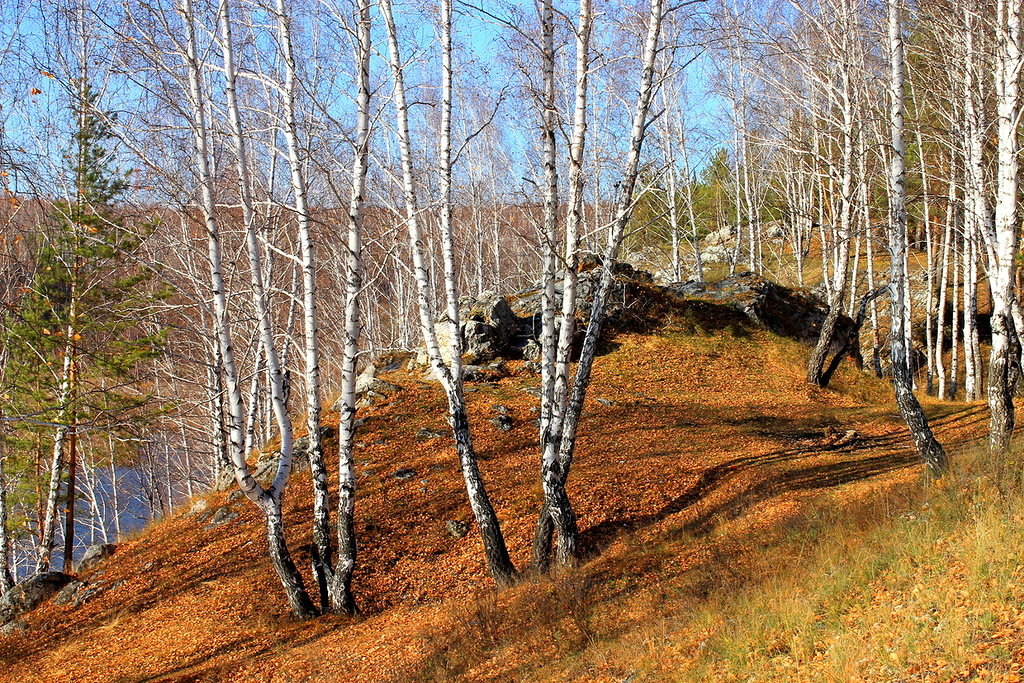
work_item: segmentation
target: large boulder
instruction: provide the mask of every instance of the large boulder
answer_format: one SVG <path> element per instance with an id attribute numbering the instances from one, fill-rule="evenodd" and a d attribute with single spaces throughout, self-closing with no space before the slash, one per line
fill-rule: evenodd
<path id="1" fill-rule="evenodd" d="M 261 453 L 252 474 L 255 479 L 265 485 L 269 485 L 275 477 L 280 457 L 280 450 Z M 292 473 L 309 471 L 310 438 L 306 435 L 296 439 L 293 443 L 292 462 Z M 320 436 L 322 441 L 335 437 L 337 433 L 336 428 L 329 426 L 320 426 Z"/>
<path id="2" fill-rule="evenodd" d="M 460 318 L 464 355 L 467 362 L 477 364 L 501 357 L 509 351 L 522 326 L 520 319 L 512 310 L 507 300 L 493 292 L 488 291 L 475 298 L 467 297 L 460 302 Z"/>
<path id="3" fill-rule="evenodd" d="M 460 300 L 460 327 L 464 364 L 477 365 L 499 358 L 512 358 L 519 357 L 516 347 L 523 335 L 524 321 L 513 311 L 506 298 L 488 290 L 476 297 L 466 296 Z M 436 334 L 443 359 L 449 363 L 452 338 L 452 326 L 446 318 L 437 323 Z M 425 348 L 417 351 L 416 365 L 429 369 L 429 358 Z"/>
<path id="4" fill-rule="evenodd" d="M 637 269 L 623 261 L 618 261 L 612 267 L 613 281 L 604 302 L 605 327 L 613 329 L 643 327 L 651 298 L 658 288 L 654 284 L 654 276 L 647 272 Z M 519 352 L 518 357 L 524 357 L 529 360 L 536 355 L 536 348 L 528 341 L 537 339 L 541 331 L 543 296 L 542 283 L 534 287 L 517 293 L 511 299 L 512 309 L 523 322 L 516 348 Z M 601 258 L 590 256 L 579 262 L 576 290 L 576 344 L 581 341 L 592 310 L 594 296 L 598 289 L 603 272 Z M 564 272 L 558 272 L 555 285 L 556 302 L 560 302 L 563 293 Z"/>
<path id="5" fill-rule="evenodd" d="M 6 624 L 13 621 L 20 616 L 31 611 L 55 594 L 75 578 L 70 575 L 55 571 L 51 571 L 35 574 L 23 580 L 0 597 L 0 625 Z"/>
<path id="6" fill-rule="evenodd" d="M 648 330 L 662 324 L 667 316 L 679 313 L 697 318 L 711 318 L 712 329 L 753 325 L 766 328 L 777 334 L 812 344 L 816 341 L 829 308 L 814 294 L 787 288 L 749 272 L 729 277 L 717 282 L 691 281 L 658 286 L 651 274 L 620 261 L 614 264 L 612 285 L 604 301 L 605 321 L 604 329 L 610 332 L 629 330 Z M 463 298 L 461 306 L 461 325 L 465 363 L 475 373 L 485 360 L 498 358 L 536 361 L 541 353 L 538 341 L 541 330 L 543 293 L 539 284 L 505 298 L 488 291 L 477 298 Z M 578 267 L 575 348 L 581 343 L 603 272 L 601 259 L 592 256 L 581 260 Z M 438 338 L 443 354 L 450 348 L 451 325 L 442 320 L 437 327 Z M 853 319 L 841 314 L 836 338 L 840 342 L 853 327 Z M 562 296 L 564 273 L 556 273 L 556 299 Z M 420 350 L 416 365 L 428 366 L 426 351 Z"/>
<path id="7" fill-rule="evenodd" d="M 402 390 L 401 386 L 376 376 L 376 367 L 372 364 L 357 377 L 355 387 L 357 409 L 365 408 L 385 400 Z"/>
<path id="8" fill-rule="evenodd" d="M 76 571 L 81 572 L 89 570 L 99 564 L 112 555 L 113 555 L 117 547 L 115 544 L 96 544 L 88 547 L 82 557 L 77 566 Z"/>

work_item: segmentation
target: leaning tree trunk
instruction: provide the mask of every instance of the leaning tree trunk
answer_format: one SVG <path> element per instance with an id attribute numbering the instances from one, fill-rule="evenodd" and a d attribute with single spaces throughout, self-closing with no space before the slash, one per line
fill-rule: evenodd
<path id="1" fill-rule="evenodd" d="M 905 199 L 904 86 L 904 51 L 900 15 L 900 0 L 889 0 L 887 9 L 890 56 L 890 124 L 892 140 L 891 172 L 890 271 L 890 292 L 891 314 L 890 345 L 892 356 L 892 368 L 896 399 L 900 412 L 907 424 L 916 448 L 926 464 L 931 475 L 937 477 L 942 475 L 947 465 L 945 452 L 932 433 L 925 415 L 913 391 L 909 367 L 906 360 L 905 333 L 906 317 L 905 312 L 906 272 L 903 265 L 906 258 L 906 241 L 907 219 Z"/>
<path id="2" fill-rule="evenodd" d="M 258 314 L 265 357 L 268 364 L 274 405 L 282 432 L 281 456 L 274 482 L 269 490 L 263 488 L 251 475 L 246 460 L 245 413 L 232 339 L 216 202 L 214 198 L 214 180 L 211 165 L 210 134 L 206 119 L 203 83 L 204 66 L 199 60 L 195 37 L 195 21 L 191 0 L 181 0 L 180 8 L 185 34 L 186 66 L 188 82 L 188 102 L 200 196 L 200 207 L 207 234 L 212 294 L 222 373 L 227 395 L 228 448 L 237 483 L 244 494 L 258 506 L 265 518 L 270 558 L 283 586 L 293 614 L 301 618 L 315 617 L 316 611 L 285 545 L 281 509 L 281 498 L 291 467 L 290 424 L 283 412 L 284 404 L 282 372 L 277 364 L 263 284 L 260 250 L 254 228 L 247 161 L 235 88 L 235 70 L 232 53 L 230 7 L 226 0 L 221 7 L 221 24 L 228 109 L 235 149 L 246 230 L 246 241 L 252 280 L 254 304 Z"/>
<path id="3" fill-rule="evenodd" d="M 417 307 L 421 335 L 425 344 L 432 369 L 445 391 L 451 426 L 471 508 L 482 538 L 489 569 L 494 580 L 500 585 L 509 585 L 515 578 L 516 572 L 509 556 L 499 522 L 488 495 L 479 469 L 472 441 L 462 385 L 452 374 L 452 368 L 445 362 L 438 340 L 433 309 L 434 293 L 426 263 L 423 241 L 419 225 L 419 209 L 413 170 L 413 156 L 404 78 L 404 66 L 402 62 L 391 0 L 381 0 L 380 7 L 386 25 L 389 48 L 389 60 L 394 80 L 393 99 L 396 110 L 397 129 L 402 169 L 402 183 L 410 248 L 417 291 Z M 460 330 L 456 306 L 456 316 L 449 323 L 454 331 Z"/>
<path id="4" fill-rule="evenodd" d="M 837 325 L 845 295 L 848 277 L 849 261 L 849 243 L 852 225 L 854 172 L 854 137 L 855 117 L 851 76 L 848 67 L 841 72 L 842 94 L 842 158 L 840 208 L 840 225 L 833 250 L 834 258 L 833 280 L 828 303 L 829 309 L 808 363 L 807 383 L 824 388 L 823 371 L 829 351 L 836 343 Z"/>
<path id="5" fill-rule="evenodd" d="M 666 14 L 663 0 L 651 0 L 642 61 L 642 71 L 631 129 L 629 155 L 621 184 L 615 219 L 612 224 L 602 261 L 600 282 L 594 293 L 590 314 L 571 392 L 562 419 L 557 463 L 559 480 L 556 490 L 564 491 L 572 464 L 578 427 L 590 379 L 605 312 L 604 307 L 614 276 L 614 266 L 634 205 L 634 196 L 644 138 L 648 125 L 648 113 L 656 88 L 654 73 L 662 25 Z M 575 534 L 575 523 L 559 528 L 558 544 L 568 552 L 577 552 L 577 538 L 564 537 L 560 534 Z M 550 506 L 546 516 L 542 510 L 535 539 L 542 537 L 550 523 L 559 524 L 557 519 L 549 520 Z"/>
<path id="6" fill-rule="evenodd" d="M 558 562 L 563 565 L 572 564 L 577 556 L 576 539 L 578 535 L 576 517 L 566 491 L 559 458 L 563 424 L 568 397 L 569 365 L 576 330 L 575 321 L 577 295 L 579 234 L 583 226 L 584 178 L 583 169 L 587 124 L 588 77 L 590 66 L 590 40 L 592 25 L 591 0 L 580 0 L 576 50 L 576 79 L 572 131 L 569 149 L 569 196 L 565 236 L 561 309 L 559 318 L 553 366 L 544 373 L 548 383 L 542 391 L 548 398 L 548 416 L 541 429 L 541 481 L 544 498 L 533 549 L 533 565 L 543 572 L 549 565 L 552 534 L 549 527 L 558 534 Z"/>

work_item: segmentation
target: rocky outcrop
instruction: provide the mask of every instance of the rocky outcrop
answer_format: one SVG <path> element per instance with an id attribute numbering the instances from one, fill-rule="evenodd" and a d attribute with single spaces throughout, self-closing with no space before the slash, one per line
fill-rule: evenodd
<path id="1" fill-rule="evenodd" d="M 114 554 L 117 548 L 116 544 L 96 544 L 88 547 L 83 555 L 77 566 L 76 571 L 83 572 L 93 568 Z"/>
<path id="2" fill-rule="evenodd" d="M 477 365 L 502 357 L 507 357 L 521 331 L 522 323 L 505 298 L 493 292 L 484 292 L 481 296 L 474 298 L 468 297 L 463 299 L 460 306 L 460 323 L 464 345 L 464 359 L 470 364 Z"/>
<path id="3" fill-rule="evenodd" d="M 262 452 L 252 473 L 254 478 L 265 486 L 270 484 L 276 474 L 280 455 L 280 451 Z M 295 439 L 293 446 L 292 473 L 309 471 L 310 467 L 309 458 L 310 441 L 308 435 Z M 321 440 L 325 441 L 336 437 L 337 431 L 333 426 L 321 426 L 320 431 Z"/>
<path id="4" fill-rule="evenodd" d="M 80 581 L 72 581 L 56 594 L 53 600 L 56 605 L 68 605 L 77 608 L 107 592 L 121 587 L 125 583 L 123 579 L 115 582 L 103 581 L 90 582 Z"/>
<path id="5" fill-rule="evenodd" d="M 6 592 L 0 599 L 0 625 L 4 625 L 33 610 L 74 580 L 73 576 L 55 571 L 50 571 L 33 575 L 25 579 Z"/>
<path id="6" fill-rule="evenodd" d="M 710 331 L 739 323 L 765 328 L 777 334 L 811 344 L 816 340 L 828 309 L 816 296 L 782 286 L 749 272 L 729 277 L 717 282 L 692 281 L 662 285 L 655 284 L 653 276 L 623 262 L 615 265 L 613 282 L 605 303 L 605 329 L 613 331 L 649 329 L 663 323 L 668 315 L 686 315 L 709 319 L 702 326 Z M 504 298 L 488 292 L 477 298 L 465 297 L 461 304 L 464 362 L 468 366 L 463 379 L 468 382 L 494 380 L 504 374 L 480 372 L 485 360 L 502 359 L 536 361 L 540 355 L 539 339 L 542 311 L 542 289 L 537 285 Z M 576 345 L 582 341 L 602 272 L 599 259 L 590 258 L 581 263 L 577 288 L 576 320 L 577 324 Z M 843 339 L 853 327 L 853 320 L 843 314 L 838 323 L 838 339 Z M 437 327 L 442 349 L 448 349 L 450 325 L 441 322 Z M 419 350 L 416 365 L 427 367 L 426 352 Z M 562 295 L 562 273 L 556 277 L 556 296 Z"/>
<path id="7" fill-rule="evenodd" d="M 811 344 L 817 340 L 821 327 L 829 308 L 816 298 L 782 286 L 749 272 L 745 272 L 716 282 L 691 281 L 669 285 L 665 288 L 678 296 L 688 299 L 696 299 L 725 305 L 740 313 L 757 326 L 766 328 L 776 334 Z M 852 329 L 854 322 L 849 316 L 841 315 L 837 324 L 838 332 L 837 338 L 842 338 Z"/>
<path id="8" fill-rule="evenodd" d="M 370 365 L 357 377 L 355 387 L 357 408 L 364 408 L 385 400 L 402 390 L 402 387 L 394 383 L 380 378 L 376 376 L 376 365 Z"/>

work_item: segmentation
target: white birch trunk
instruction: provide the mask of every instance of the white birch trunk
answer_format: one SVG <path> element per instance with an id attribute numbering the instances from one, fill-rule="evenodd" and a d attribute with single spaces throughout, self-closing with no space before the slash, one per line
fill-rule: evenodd
<path id="1" fill-rule="evenodd" d="M 541 350 L 541 390 L 540 437 L 542 444 L 546 439 L 546 434 L 550 432 L 554 405 L 555 369 L 557 352 L 556 343 L 556 292 L 558 184 L 556 154 L 557 112 L 555 98 L 555 83 L 554 18 L 552 0 L 543 0 L 541 8 L 543 92 L 542 108 L 543 184 L 543 210 L 542 243 L 543 253 L 542 274 L 540 346 Z"/>
<path id="2" fill-rule="evenodd" d="M 387 30 L 390 62 L 394 83 L 393 99 L 396 111 L 397 130 L 402 168 L 402 184 L 406 214 L 406 221 L 417 291 L 417 307 L 421 333 L 433 371 L 444 389 L 448 401 L 449 419 L 455 441 L 470 504 L 482 537 L 489 568 L 493 578 L 500 585 L 511 584 L 516 574 L 507 550 L 498 520 L 485 488 L 472 442 L 461 379 L 453 376 L 451 367 L 445 363 L 438 341 L 433 312 L 433 292 L 427 267 L 419 224 L 419 209 L 414 180 L 411 139 L 402 60 L 391 0 L 381 0 L 380 6 Z M 454 317 L 450 322 L 454 329 L 459 330 L 457 306 Z"/>
<path id="3" fill-rule="evenodd" d="M 934 356 L 935 373 L 937 382 L 936 390 L 937 396 L 943 399 L 947 399 L 947 376 L 944 358 L 945 312 L 947 304 L 947 291 L 949 284 L 949 260 L 954 214 L 953 207 L 956 195 L 956 188 L 954 174 L 951 167 L 950 178 L 947 196 L 947 204 L 940 265 Z"/>
<path id="4" fill-rule="evenodd" d="M 932 476 L 941 476 L 946 468 L 946 454 L 934 436 L 922 409 L 914 394 L 908 365 L 906 360 L 905 329 L 907 322 L 905 307 L 905 295 L 907 284 L 905 265 L 906 258 L 907 218 L 905 202 L 904 85 L 904 51 L 901 23 L 901 0 L 888 0 L 887 7 L 890 64 L 890 120 L 892 147 L 890 177 L 891 214 L 889 230 L 891 258 L 890 277 L 891 327 L 890 334 L 893 380 L 898 407 L 909 428 L 914 444 Z"/>
<path id="5" fill-rule="evenodd" d="M 994 238 L 990 247 L 989 279 L 992 296 L 992 340 L 988 382 L 988 402 L 990 410 L 990 447 L 993 453 L 1005 454 L 1009 450 L 1015 419 L 1010 375 L 1011 355 L 1011 340 L 1014 335 L 1012 312 L 1016 302 L 1014 289 L 1019 229 L 1017 214 L 1019 175 L 1019 127 L 1021 112 L 1019 88 L 1024 56 L 1021 25 L 1021 5 L 1015 0 L 996 0 L 996 40 L 995 79 L 997 130 L 997 156 L 996 197 L 994 215 Z"/>
<path id="6" fill-rule="evenodd" d="M 277 0 L 277 17 L 280 42 L 285 69 L 285 81 L 282 92 L 284 103 L 284 134 L 297 222 L 302 276 L 302 285 L 305 392 L 307 417 L 306 421 L 308 445 L 307 451 L 313 484 L 313 573 L 320 590 L 320 608 L 324 613 L 330 609 L 330 594 L 332 564 L 330 536 L 330 515 L 327 474 L 324 458 L 320 425 L 322 409 L 318 338 L 316 260 L 307 195 L 307 184 L 298 136 L 298 126 L 296 118 L 296 66 L 289 17 L 284 0 Z"/>
<path id="7" fill-rule="evenodd" d="M 559 564 L 566 565 L 574 562 L 577 555 L 577 528 L 575 515 L 567 494 L 559 455 L 568 396 L 569 368 L 575 332 L 575 321 L 579 235 L 583 227 L 584 177 L 583 169 L 587 126 L 588 81 L 590 65 L 590 39 L 592 28 L 591 0 L 580 0 L 576 47 L 576 76 L 573 121 L 569 152 L 569 194 L 565 236 L 561 310 L 558 320 L 558 336 L 553 366 L 545 375 L 551 387 L 544 387 L 541 395 L 550 394 L 547 423 L 542 426 L 541 442 L 541 477 L 544 501 L 534 545 L 534 565 L 540 569 L 545 569 L 549 560 L 551 534 L 548 524 L 557 532 L 558 546 L 557 555 Z M 545 41 L 550 41 L 550 35 L 545 34 Z"/>
<path id="8" fill-rule="evenodd" d="M 64 353 L 59 401 L 60 408 L 57 418 L 58 426 L 55 431 L 52 458 L 50 463 L 46 502 L 43 513 L 43 519 L 39 521 L 41 529 L 36 555 L 35 572 L 40 573 L 49 570 L 54 543 L 57 520 L 59 494 L 64 467 L 64 452 L 66 440 L 70 431 L 67 421 L 70 413 L 69 406 L 72 394 L 73 357 L 71 339 L 71 335 L 67 335 Z"/>
<path id="9" fill-rule="evenodd" d="M 663 0 L 651 0 L 642 59 L 642 70 L 631 128 L 629 152 L 620 187 L 620 194 L 602 261 L 600 282 L 595 293 L 574 380 L 562 423 L 558 457 L 561 481 L 560 486 L 564 488 L 569 476 L 576 440 L 577 431 L 590 378 L 604 316 L 604 305 L 614 277 L 614 266 L 634 205 L 634 195 L 644 139 L 648 125 L 648 112 L 657 87 L 655 80 L 655 67 L 662 27 L 666 12 Z M 576 539 L 559 537 L 560 554 L 576 551 Z M 574 529 L 569 525 L 564 529 L 559 529 L 559 533 L 571 533 Z"/>
<path id="10" fill-rule="evenodd" d="M 245 418 L 231 333 L 226 288 L 223 275 L 220 235 L 210 166 L 211 152 L 202 85 L 202 70 L 195 39 L 195 22 L 191 0 L 181 0 L 180 6 L 186 38 L 186 69 L 188 74 L 191 122 L 195 148 L 195 158 L 201 193 L 201 208 L 207 232 L 211 273 L 211 285 L 222 367 L 228 398 L 229 452 L 239 487 L 262 511 L 266 520 L 270 556 L 294 614 L 302 618 L 313 617 L 316 612 L 284 542 L 281 512 L 281 498 L 291 465 L 290 423 L 281 412 L 283 408 L 281 374 L 277 362 L 263 288 L 260 252 L 253 221 L 247 160 L 234 84 L 235 74 L 231 44 L 229 4 L 226 0 L 221 6 L 221 22 L 227 99 L 238 167 L 255 304 L 258 312 L 268 367 L 273 367 L 277 382 L 273 388 L 282 436 L 282 454 L 277 474 L 269 491 L 260 486 L 251 475 L 246 460 L 244 427 Z"/>
<path id="11" fill-rule="evenodd" d="M 362 232 L 364 197 L 370 149 L 370 59 L 372 50 L 370 0 L 358 0 L 357 50 L 356 59 L 358 69 L 355 143 L 352 172 L 352 186 L 348 212 L 347 243 L 345 270 L 345 306 L 341 396 L 339 402 L 339 493 L 337 530 L 338 550 L 330 593 L 332 610 L 353 614 L 357 609 L 351 585 L 357 557 L 354 517 L 355 512 L 356 486 L 354 467 L 354 452 L 357 364 L 361 326 L 359 297 L 362 287 Z"/>

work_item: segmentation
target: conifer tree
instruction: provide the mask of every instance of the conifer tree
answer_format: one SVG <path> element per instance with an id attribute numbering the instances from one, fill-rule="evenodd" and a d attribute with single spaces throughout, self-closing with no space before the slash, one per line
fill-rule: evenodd
<path id="1" fill-rule="evenodd" d="M 146 362 L 161 352 L 164 333 L 145 319 L 154 302 L 168 294 L 152 285 L 153 270 L 139 265 L 134 256 L 156 225 L 132 226 L 118 203 L 127 189 L 126 174 L 116 169 L 112 150 L 115 139 L 110 125 L 114 115 L 98 110 L 98 97 L 84 80 L 79 86 L 74 108 L 75 132 L 68 155 L 69 197 L 53 202 L 52 209 L 36 230 L 30 248 L 35 273 L 4 327 L 4 345 L 10 355 L 5 413 L 14 423 L 8 468 L 35 475 L 20 477 L 31 484 L 24 495 L 36 498 L 37 571 L 48 570 L 54 542 L 58 503 L 65 503 L 64 569 L 70 569 L 74 547 L 76 470 L 79 440 L 101 434 L 104 443 L 133 443 L 140 426 L 151 416 L 150 396 L 140 374 Z M 122 438 L 112 441 L 105 437 L 112 432 Z"/>

